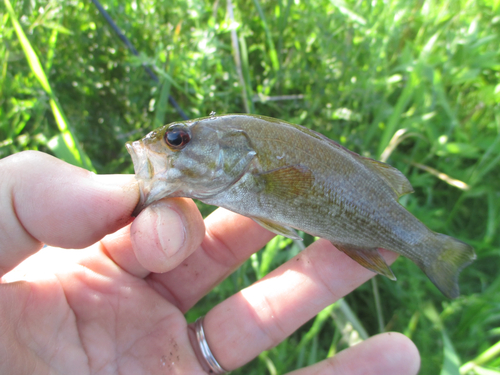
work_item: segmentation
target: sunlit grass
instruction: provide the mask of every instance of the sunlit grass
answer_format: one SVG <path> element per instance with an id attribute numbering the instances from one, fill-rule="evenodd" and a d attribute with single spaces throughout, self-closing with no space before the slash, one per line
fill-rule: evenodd
<path id="1" fill-rule="evenodd" d="M 167 100 L 171 93 L 191 118 L 217 113 L 251 112 L 280 118 L 316 129 L 362 155 L 387 161 L 407 175 L 416 192 L 401 199 L 401 203 L 432 229 L 456 237 L 475 246 L 479 259 L 462 273 L 460 280 L 462 296 L 454 301 L 445 299 L 414 264 L 401 258 L 392 267 L 399 280 L 395 282 L 377 277 L 376 284 L 367 283 L 342 301 L 329 307 L 285 341 L 234 374 L 282 373 L 320 360 L 367 336 L 387 329 L 403 332 L 414 340 L 422 355 L 422 374 L 481 374 L 500 373 L 498 342 L 500 338 L 500 278 L 498 271 L 500 248 L 500 48 L 500 0 L 359 1 L 300 0 L 189 1 L 105 1 L 109 13 L 140 52 L 139 57 L 132 57 L 89 2 L 11 1 L 20 27 L 12 23 L 12 12 L 3 12 L 0 22 L 0 157 L 29 148 L 58 153 L 51 139 L 67 144 L 62 135 L 68 129 L 81 156 L 84 149 L 98 173 L 132 173 L 131 163 L 123 145 L 161 123 L 181 120 Z M 187 316 L 194 319 L 225 298 L 262 277 L 300 251 L 299 244 L 277 237 L 206 297 Z M 141 67 L 143 63 L 149 64 L 161 78 L 160 86 L 150 80 Z"/>
<path id="2" fill-rule="evenodd" d="M 60 133 L 47 142 L 47 146 L 60 158 L 72 164 L 83 167 L 90 170 L 94 170 L 91 162 L 89 158 L 78 144 L 72 132 L 68 127 L 68 123 L 62 110 L 52 90 L 44 70 L 37 55 L 33 49 L 20 24 L 9 0 L 4 0 L 4 2 L 20 44 L 23 50 L 32 72 L 45 92 L 49 97 L 49 103 L 56 123 Z M 52 45 L 57 38 L 57 30 L 54 29 L 50 39 Z M 53 49 L 48 56 L 48 65 L 50 65 L 53 55 Z"/>

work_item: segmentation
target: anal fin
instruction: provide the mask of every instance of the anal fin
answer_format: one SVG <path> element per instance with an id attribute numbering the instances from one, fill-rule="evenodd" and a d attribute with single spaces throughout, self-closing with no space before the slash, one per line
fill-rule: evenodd
<path id="1" fill-rule="evenodd" d="M 333 243 L 334 246 L 346 254 L 361 265 L 366 268 L 373 272 L 380 274 L 387 277 L 392 280 L 396 280 L 396 278 L 392 271 L 378 251 L 378 248 L 359 248 L 354 246 L 341 244 L 337 244 Z"/>
<path id="2" fill-rule="evenodd" d="M 297 234 L 295 230 L 290 227 L 280 225 L 270 220 L 259 218 L 252 217 L 253 220 L 266 229 L 276 234 L 281 235 L 294 240 L 302 240 L 302 238 Z"/>

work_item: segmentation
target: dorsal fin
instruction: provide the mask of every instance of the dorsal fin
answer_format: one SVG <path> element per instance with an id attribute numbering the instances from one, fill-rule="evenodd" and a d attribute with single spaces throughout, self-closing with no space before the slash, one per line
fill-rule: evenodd
<path id="1" fill-rule="evenodd" d="M 368 158 L 360 156 L 360 161 L 366 166 L 379 175 L 394 191 L 398 198 L 403 195 L 411 193 L 414 191 L 410 183 L 406 177 L 397 169 L 388 164 L 381 162 Z"/>
<path id="2" fill-rule="evenodd" d="M 300 125 L 289 123 L 284 121 L 278 120 L 278 122 L 289 125 L 305 134 L 309 136 L 326 142 L 335 148 L 340 149 L 350 154 L 383 179 L 386 183 L 394 192 L 397 198 L 413 192 L 413 188 L 407 178 L 397 169 L 388 164 L 369 158 L 360 155 L 348 149 L 342 145 L 320 133 L 306 127 Z M 274 119 L 263 116 L 252 115 L 253 117 L 257 117 L 267 121 L 276 122 L 276 119 Z"/>
<path id="3" fill-rule="evenodd" d="M 414 190 L 407 178 L 397 169 L 388 164 L 369 158 L 360 155 L 352 151 L 335 141 L 323 135 L 308 128 L 299 125 L 289 124 L 306 134 L 313 137 L 327 142 L 334 147 L 345 151 L 359 160 L 366 166 L 382 178 L 392 189 L 398 198 L 406 194 L 412 193 Z"/>

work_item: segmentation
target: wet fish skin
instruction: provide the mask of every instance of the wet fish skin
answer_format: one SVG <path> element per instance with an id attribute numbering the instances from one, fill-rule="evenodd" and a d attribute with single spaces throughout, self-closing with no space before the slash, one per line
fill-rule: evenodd
<path id="1" fill-rule="evenodd" d="M 220 206 L 249 217 L 273 232 L 297 239 L 296 229 L 330 240 L 336 247 L 367 268 L 393 279 L 394 275 L 379 253 L 378 248 L 389 249 L 407 257 L 416 263 L 446 296 L 455 298 L 459 294 L 458 273 L 476 258 L 472 247 L 451 237 L 433 232 L 398 203 L 398 197 L 414 191 L 404 174 L 389 165 L 360 156 L 318 133 L 304 127 L 268 117 L 252 115 L 225 115 L 208 117 L 186 122 L 170 124 L 151 132 L 143 140 L 127 143 L 141 188 L 141 200 L 135 214 L 152 202 L 167 196 L 196 198 L 208 204 Z M 177 134 L 184 134 L 186 143 L 179 146 L 166 144 L 165 134 L 178 142 Z"/>

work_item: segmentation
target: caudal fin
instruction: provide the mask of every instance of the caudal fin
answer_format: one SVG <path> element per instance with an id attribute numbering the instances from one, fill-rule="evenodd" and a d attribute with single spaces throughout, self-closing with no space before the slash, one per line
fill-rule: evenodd
<path id="1" fill-rule="evenodd" d="M 454 298 L 458 297 L 459 293 L 458 276 L 461 270 L 471 263 L 476 257 L 473 247 L 463 242 L 442 234 L 436 233 L 432 241 L 432 248 L 427 254 L 426 258 L 421 266 L 422 269 L 429 278 L 444 295 L 450 298 Z"/>

